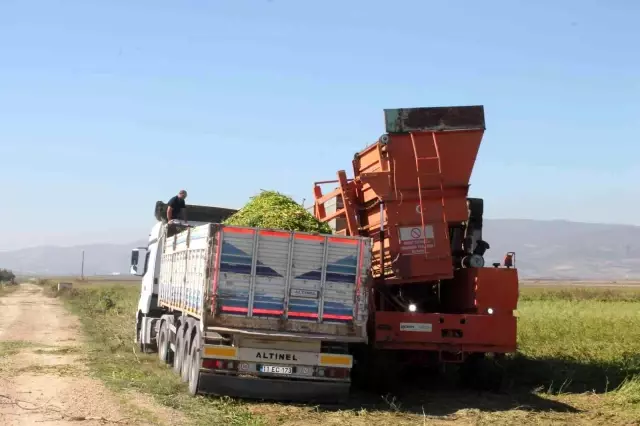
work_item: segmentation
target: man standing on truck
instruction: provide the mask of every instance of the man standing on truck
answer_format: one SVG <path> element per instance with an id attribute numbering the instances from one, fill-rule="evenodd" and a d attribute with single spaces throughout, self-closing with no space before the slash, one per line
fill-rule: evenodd
<path id="1" fill-rule="evenodd" d="M 167 213 L 167 220 L 170 221 L 176 219 L 181 219 L 187 221 L 185 200 L 187 196 L 186 190 L 180 190 L 177 196 L 172 197 L 168 202 Z"/>

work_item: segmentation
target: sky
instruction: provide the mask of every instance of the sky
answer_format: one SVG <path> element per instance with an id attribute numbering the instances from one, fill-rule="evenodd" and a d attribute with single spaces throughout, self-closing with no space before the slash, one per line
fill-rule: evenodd
<path id="1" fill-rule="evenodd" d="M 0 204 L 0 250 L 32 246 L 144 240 L 152 224 L 155 200 L 167 200 L 182 188 L 189 190 L 188 203 L 238 208 L 262 189 L 274 189 L 310 203 L 314 181 L 333 179 L 338 169 L 351 170 L 352 155 L 374 141 L 384 132 L 383 108 L 484 104 L 487 127 L 471 180 L 471 196 L 484 197 L 486 218 L 558 219 L 640 225 L 640 58 L 638 54 L 640 2 L 629 0 L 502 1 L 252 0 L 66 0 L 4 0 L 0 1 L 0 186 L 4 195 Z"/>

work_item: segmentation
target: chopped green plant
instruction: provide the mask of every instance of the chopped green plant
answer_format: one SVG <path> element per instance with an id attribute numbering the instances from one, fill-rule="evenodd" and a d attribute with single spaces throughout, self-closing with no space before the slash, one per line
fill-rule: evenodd
<path id="1" fill-rule="evenodd" d="M 327 223 L 322 223 L 291 198 L 275 191 L 263 191 L 252 198 L 243 208 L 222 223 L 229 225 L 243 226 L 306 232 L 330 234 L 331 230 Z"/>

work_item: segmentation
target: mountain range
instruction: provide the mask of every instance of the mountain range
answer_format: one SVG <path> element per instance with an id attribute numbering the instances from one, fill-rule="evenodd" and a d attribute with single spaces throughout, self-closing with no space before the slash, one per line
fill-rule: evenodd
<path id="1" fill-rule="evenodd" d="M 0 251 L 0 268 L 11 269 L 14 273 L 22 275 L 46 275 L 50 276 L 81 275 L 84 251 L 84 275 L 99 275 L 128 274 L 132 248 L 146 246 L 146 239 L 141 241 L 124 244 L 94 244 L 68 247 L 48 246 L 42 246 L 11 251 Z"/>
<path id="2" fill-rule="evenodd" d="M 507 251 L 516 252 L 516 265 L 522 278 L 555 279 L 617 280 L 640 279 L 640 226 L 582 223 L 566 221 L 550 221 L 511 219 L 484 219 L 483 237 L 491 245 L 485 256 L 488 264 L 501 260 Z M 96 244 L 68 247 L 45 246 L 0 252 L 0 268 L 7 268 L 24 275 L 79 275 L 81 271 L 82 255 L 84 250 L 84 275 L 128 274 L 131 248 L 147 245 L 145 240 L 123 244 Z"/>

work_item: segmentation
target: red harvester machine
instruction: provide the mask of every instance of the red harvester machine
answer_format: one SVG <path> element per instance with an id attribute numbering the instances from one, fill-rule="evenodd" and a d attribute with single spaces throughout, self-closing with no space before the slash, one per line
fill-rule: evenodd
<path id="1" fill-rule="evenodd" d="M 385 109 L 386 133 L 376 142 L 355 155 L 353 161 L 354 179 L 348 179 L 344 170 L 338 171 L 336 181 L 317 182 L 314 187 L 316 218 L 331 224 L 336 234 L 370 236 L 373 240 L 372 290 L 369 294 L 370 319 L 369 330 L 370 347 L 363 362 L 369 362 L 371 357 L 384 360 L 385 369 L 391 365 L 424 365 L 432 361 L 436 363 L 461 363 L 493 354 L 505 354 L 516 350 L 518 279 L 514 253 L 507 253 L 503 265 L 497 263 L 485 268 L 483 255 L 489 246 L 482 238 L 483 199 L 468 198 L 469 181 L 485 128 L 483 106 Z M 338 188 L 323 196 L 321 185 L 338 183 Z"/>

